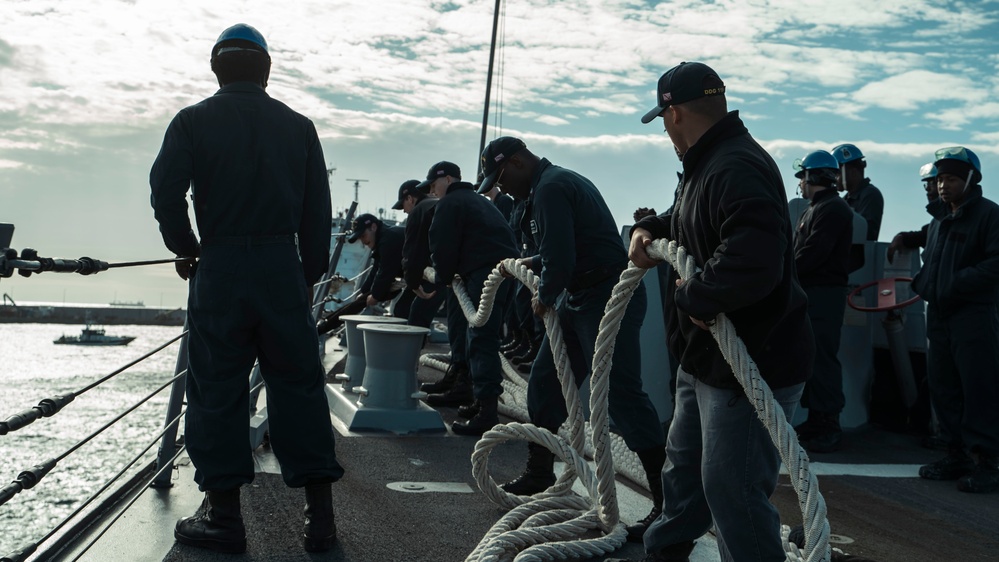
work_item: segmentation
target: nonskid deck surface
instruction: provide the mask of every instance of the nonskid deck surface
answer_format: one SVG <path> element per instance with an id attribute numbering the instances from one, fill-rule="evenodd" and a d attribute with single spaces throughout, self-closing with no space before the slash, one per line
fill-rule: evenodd
<path id="1" fill-rule="evenodd" d="M 193 513 L 202 497 L 192 482 L 193 468 L 183 464 L 170 492 L 147 490 L 140 502 L 82 560 L 154 560 L 187 561 L 234 560 L 267 561 L 297 560 L 430 562 L 463 560 L 504 512 L 492 504 L 475 486 L 469 460 L 477 439 L 444 433 L 407 436 L 350 433 L 334 418 L 338 433 L 337 453 L 348 472 L 333 488 L 340 542 L 333 551 L 321 555 L 305 553 L 301 546 L 303 494 L 283 485 L 276 460 L 266 446 L 256 453 L 259 474 L 254 482 L 243 489 L 242 500 L 248 535 L 248 552 L 243 555 L 223 555 L 174 544 L 172 534 L 175 519 Z M 926 482 L 915 476 L 918 465 L 937 459 L 942 453 L 918 447 L 918 437 L 870 429 L 848 433 L 844 451 L 828 455 L 811 455 L 827 505 L 832 532 L 854 542 L 836 545 L 851 554 L 864 555 L 881 562 L 908 561 L 993 560 L 999 543 L 999 495 L 968 495 L 956 491 L 952 482 Z M 507 443 L 494 449 L 490 459 L 491 475 L 499 482 L 519 475 L 527 452 L 525 443 Z M 646 493 L 619 479 L 618 489 L 623 521 L 631 522 L 645 515 L 651 506 Z M 785 475 L 773 499 L 786 525 L 801 522 L 797 499 Z M 709 534 L 699 541 L 692 562 L 719 561 L 715 539 Z M 641 559 L 644 554 L 640 545 L 628 544 L 610 556 Z M 436 380 L 442 373 L 422 367 L 418 375 L 422 381 Z M 445 491 L 406 492 L 409 482 Z M 440 411 L 447 425 L 456 418 L 456 409 L 443 407 Z"/>

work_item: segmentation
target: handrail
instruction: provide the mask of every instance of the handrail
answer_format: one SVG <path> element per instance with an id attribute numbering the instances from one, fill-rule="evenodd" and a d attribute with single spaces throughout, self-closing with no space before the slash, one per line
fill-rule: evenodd
<path id="1" fill-rule="evenodd" d="M 126 464 L 99 489 L 84 501 L 71 513 L 67 516 L 43 537 L 19 551 L 0 559 L 0 562 L 12 562 L 22 560 L 37 551 L 38 546 L 44 543 L 78 515 L 106 491 L 116 482 L 150 450 L 167 431 L 177 426 L 183 413 L 181 413 L 168 423 L 166 427 L 151 440 L 148 445 L 144 448 Z"/>
<path id="2" fill-rule="evenodd" d="M 185 375 L 186 371 L 175 376 L 92 433 L 72 446 L 60 455 L 20 473 L 12 483 L 0 489 L 0 507 L 21 491 L 34 487 L 39 482 L 62 460 L 74 452 L 143 404 L 179 378 Z"/>
<path id="3" fill-rule="evenodd" d="M 186 328 L 183 333 L 144 355 L 77 391 L 59 395 L 41 400 L 38 405 L 9 417 L 4 421 L 0 423 L 0 436 L 4 435 L 22 428 L 42 417 L 51 417 L 60 411 L 63 407 L 71 402 L 77 397 L 123 372 L 129 368 L 148 358 L 188 334 Z"/>

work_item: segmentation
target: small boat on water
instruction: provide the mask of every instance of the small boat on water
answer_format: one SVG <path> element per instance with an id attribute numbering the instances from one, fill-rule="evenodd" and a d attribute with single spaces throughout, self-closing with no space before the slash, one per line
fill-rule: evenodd
<path id="1" fill-rule="evenodd" d="M 86 345 L 93 346 L 111 346 L 126 345 L 137 338 L 133 336 L 126 336 L 106 335 L 104 328 L 92 328 L 90 324 L 82 329 L 80 336 L 71 336 L 63 335 L 52 342 L 56 344 Z"/>

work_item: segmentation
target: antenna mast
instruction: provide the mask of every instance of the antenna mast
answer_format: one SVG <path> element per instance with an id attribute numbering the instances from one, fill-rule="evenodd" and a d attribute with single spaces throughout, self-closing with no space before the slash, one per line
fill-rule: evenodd
<path id="1" fill-rule="evenodd" d="M 359 193 L 360 183 L 370 181 L 366 179 L 347 179 L 348 182 L 353 182 L 354 188 L 354 201 L 357 202 L 359 198 Z"/>

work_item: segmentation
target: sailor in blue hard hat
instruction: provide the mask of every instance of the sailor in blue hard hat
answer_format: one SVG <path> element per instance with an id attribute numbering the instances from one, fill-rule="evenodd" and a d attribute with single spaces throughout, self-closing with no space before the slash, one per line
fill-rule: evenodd
<path id="1" fill-rule="evenodd" d="M 867 225 L 867 241 L 878 241 L 884 208 L 884 200 L 880 191 L 871 183 L 870 179 L 865 177 L 865 170 L 867 165 L 866 158 L 859 148 L 852 144 L 841 144 L 832 149 L 831 153 L 839 163 L 840 175 L 839 189 L 846 192 L 845 200 L 853 210 L 865 218 Z"/>
<path id="2" fill-rule="evenodd" d="M 252 26 L 240 23 L 224 30 L 212 46 L 210 62 L 221 88 L 213 95 L 177 113 L 169 125 L 150 173 L 151 203 L 166 247 L 177 255 L 198 259 L 178 266 L 178 274 L 189 283 L 187 400 L 185 439 L 199 489 L 206 492 L 204 508 L 176 523 L 174 537 L 183 544 L 230 553 L 245 552 L 247 541 L 240 508 L 241 487 L 254 479 L 254 462 L 247 441 L 247 374 L 257 360 L 268 389 L 269 433 L 286 485 L 305 490 L 304 549 L 311 552 L 329 551 L 336 542 L 331 484 L 345 473 L 336 456 L 334 435 L 325 394 L 325 371 L 316 352 L 319 342 L 310 289 L 327 273 L 332 216 L 326 163 L 313 121 L 265 93 L 271 62 L 265 37 Z M 187 194 L 191 194 L 199 234 L 193 233 Z"/>
<path id="3" fill-rule="evenodd" d="M 237 24 L 228 28 L 221 33 L 212 49 L 210 61 L 212 70 L 217 76 L 220 87 L 225 84 L 244 81 L 257 83 L 266 88 L 269 76 L 271 61 L 266 41 L 260 32 L 248 24 Z"/>
<path id="4" fill-rule="evenodd" d="M 948 454 L 940 460 L 920 467 L 919 477 L 932 480 L 956 480 L 957 490 L 972 493 L 999 492 L 999 376 L 999 272 L 999 205 L 983 196 L 981 163 L 976 154 L 965 146 L 942 148 L 935 153 L 939 199 L 926 207 L 933 218 L 928 230 L 924 264 L 913 280 L 912 287 L 927 303 L 927 374 L 931 403 L 939 423 L 941 437 L 947 445 Z"/>
<path id="5" fill-rule="evenodd" d="M 812 377 L 806 382 L 800 404 L 809 410 L 807 420 L 795 428 L 802 446 L 811 453 L 829 453 L 841 448 L 842 434 L 839 417 L 845 405 L 842 378 L 842 367 L 837 357 L 845 309 L 845 294 L 849 275 L 854 213 L 838 193 L 839 163 L 830 153 L 820 150 L 808 154 L 795 164 L 803 196 L 811 201 L 798 223 L 793 240 L 795 266 L 799 282 L 808 297 L 808 314 L 816 345 Z"/>
<path id="6" fill-rule="evenodd" d="M 889 263 L 893 263 L 896 255 L 899 251 L 916 249 L 925 247 L 929 225 L 927 222 L 919 231 L 899 232 L 892 240 L 886 252 Z M 929 162 L 920 167 L 919 174 L 929 205 L 939 198 L 937 187 L 937 176 L 938 172 L 933 162 Z"/>

